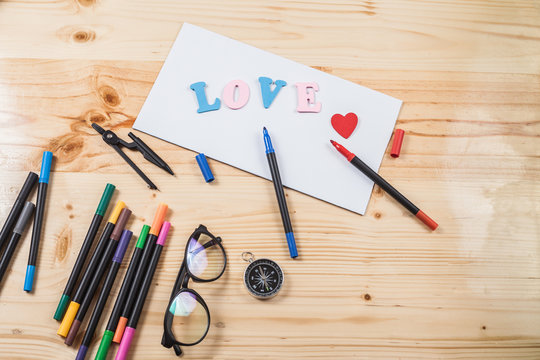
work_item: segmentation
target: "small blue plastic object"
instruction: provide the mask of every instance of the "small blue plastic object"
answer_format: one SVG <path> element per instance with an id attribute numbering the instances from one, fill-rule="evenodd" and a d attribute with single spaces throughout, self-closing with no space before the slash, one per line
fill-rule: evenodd
<path id="1" fill-rule="evenodd" d="M 29 292 L 31 292 L 33 287 L 33 283 L 35 271 L 35 266 L 33 265 L 27 265 L 27 269 L 25 278 L 24 287 L 24 291 Z"/>
<path id="2" fill-rule="evenodd" d="M 41 183 L 47 183 L 48 185 L 49 180 L 50 172 L 52 161 L 53 156 L 52 152 L 48 151 L 44 151 L 46 152 L 43 152 L 41 169 L 39 181 Z"/>
<path id="3" fill-rule="evenodd" d="M 199 166 L 206 182 L 208 183 L 213 181 L 214 177 L 204 154 L 202 153 L 201 153 L 195 157 Z"/>

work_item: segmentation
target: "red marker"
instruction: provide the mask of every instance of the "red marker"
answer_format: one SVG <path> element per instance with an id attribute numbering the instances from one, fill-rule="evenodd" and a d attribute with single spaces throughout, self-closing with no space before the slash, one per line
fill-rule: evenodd
<path id="1" fill-rule="evenodd" d="M 425 224 L 432 230 L 435 230 L 438 226 L 438 224 L 418 208 L 385 180 L 362 161 L 354 154 L 350 152 L 343 146 L 332 140 L 329 140 L 332 144 L 342 155 L 346 157 L 349 162 L 361 171 L 371 180 L 379 186 Z"/>

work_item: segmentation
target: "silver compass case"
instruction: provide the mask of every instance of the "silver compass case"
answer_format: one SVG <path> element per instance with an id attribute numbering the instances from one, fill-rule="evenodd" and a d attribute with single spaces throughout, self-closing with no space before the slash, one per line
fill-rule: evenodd
<path id="1" fill-rule="evenodd" d="M 284 284 L 284 273 L 280 266 L 273 260 L 265 258 L 254 260 L 253 256 L 250 252 L 251 257 L 247 259 L 243 255 L 243 259 L 249 263 L 244 272 L 244 284 L 251 295 L 258 299 L 269 299 L 278 294 Z"/>

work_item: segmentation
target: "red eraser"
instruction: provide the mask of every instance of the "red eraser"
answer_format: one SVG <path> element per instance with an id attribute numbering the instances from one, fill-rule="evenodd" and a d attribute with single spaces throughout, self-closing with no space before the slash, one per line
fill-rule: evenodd
<path id="1" fill-rule="evenodd" d="M 392 147 L 391 150 L 390 155 L 395 158 L 399 157 L 402 145 L 404 134 L 404 130 L 400 129 L 395 129 Z"/>

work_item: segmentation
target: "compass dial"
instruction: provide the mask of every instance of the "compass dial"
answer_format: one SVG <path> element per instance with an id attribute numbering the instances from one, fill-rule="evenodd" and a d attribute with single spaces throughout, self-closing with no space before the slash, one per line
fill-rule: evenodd
<path id="1" fill-rule="evenodd" d="M 284 278 L 283 273 L 278 264 L 271 260 L 267 259 L 259 259 L 250 263 L 246 269 L 244 275 L 244 283 L 252 295 L 258 298 L 264 299 L 272 297 L 278 293 L 282 286 Z"/>

